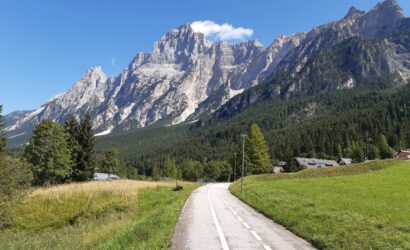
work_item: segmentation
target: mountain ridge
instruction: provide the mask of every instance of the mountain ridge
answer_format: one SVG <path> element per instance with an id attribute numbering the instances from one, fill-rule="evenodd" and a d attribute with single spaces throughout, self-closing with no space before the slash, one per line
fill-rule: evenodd
<path id="1" fill-rule="evenodd" d="M 289 52 L 278 65 L 271 76 L 259 85 L 233 98 L 218 110 L 215 117 L 229 117 L 241 111 L 258 100 L 273 98 L 288 98 L 303 95 L 311 95 L 319 92 L 366 86 L 372 88 L 372 81 L 377 84 L 377 78 L 396 77 L 395 85 L 406 84 L 410 77 L 410 46 L 407 42 L 409 38 L 410 22 L 409 18 L 404 17 L 402 10 L 395 0 L 387 0 L 377 5 L 365 13 L 351 8 L 346 16 L 338 21 L 319 26 L 307 34 L 306 38 L 300 46 Z M 343 53 L 336 52 L 343 46 Z M 326 55 L 325 51 L 333 50 Z M 345 64 L 340 64 L 341 60 Z"/>
<path id="2" fill-rule="evenodd" d="M 410 21 L 404 15 L 402 10 L 395 0 L 386 0 L 365 12 L 352 7 L 342 19 L 316 27 L 307 33 L 296 33 L 290 36 L 279 36 L 266 48 L 256 40 L 247 41 L 236 44 L 229 44 L 225 42 L 208 42 L 204 34 L 195 32 L 188 23 L 169 31 L 153 44 L 151 53 L 138 53 L 127 67 L 116 77 L 107 77 L 100 68 L 92 68 L 69 90 L 47 102 L 38 109 L 5 129 L 9 137 L 27 132 L 42 119 L 48 118 L 63 123 L 69 114 L 73 113 L 80 117 L 89 110 L 94 118 L 94 127 L 98 135 L 105 135 L 114 130 L 125 130 L 135 127 L 144 127 L 154 125 L 171 125 L 205 119 L 209 117 L 229 117 L 261 99 L 296 96 L 302 94 L 356 87 L 363 85 L 354 70 L 339 63 L 334 56 L 339 56 L 346 64 L 355 57 L 347 57 L 349 49 L 360 52 L 361 60 L 356 66 L 371 68 L 363 71 L 368 75 L 359 77 L 387 77 L 397 72 L 403 84 L 410 76 L 410 58 L 409 49 L 406 44 L 407 34 L 402 37 L 390 37 L 394 33 L 399 33 L 410 28 Z M 320 64 L 324 70 L 326 63 L 335 68 L 335 74 L 342 76 L 334 80 L 327 70 L 318 71 Z M 337 46 L 342 46 L 345 54 L 337 54 Z M 378 67 L 376 74 L 372 72 Z"/>
<path id="3" fill-rule="evenodd" d="M 177 124 L 187 120 L 191 121 L 203 115 L 211 113 L 235 95 L 250 87 L 257 85 L 260 77 L 267 77 L 279 61 L 287 52 L 297 46 L 300 40 L 304 39 L 304 33 L 298 33 L 292 36 L 279 36 L 271 45 L 266 48 L 256 40 L 247 41 L 235 44 L 229 44 L 223 41 L 212 43 L 207 40 L 204 34 L 195 32 L 189 24 L 185 24 L 176 29 L 172 29 L 154 43 L 151 53 L 138 53 L 127 67 L 116 77 L 106 76 L 101 67 L 89 68 L 80 80 L 75 83 L 69 90 L 48 100 L 39 108 L 13 124 L 6 127 L 6 132 L 9 137 L 28 132 L 42 119 L 50 119 L 63 123 L 71 113 L 80 118 L 87 110 L 94 116 L 94 127 L 97 133 L 106 134 L 115 129 L 128 129 L 132 127 L 145 127 L 161 121 L 165 125 Z"/>

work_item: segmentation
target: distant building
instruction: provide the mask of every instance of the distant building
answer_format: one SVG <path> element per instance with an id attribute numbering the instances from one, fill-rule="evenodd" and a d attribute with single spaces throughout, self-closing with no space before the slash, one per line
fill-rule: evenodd
<path id="1" fill-rule="evenodd" d="M 279 173 L 284 172 L 284 167 L 286 164 L 287 163 L 283 161 L 279 161 L 276 165 L 273 166 L 273 172 L 275 173 Z"/>
<path id="2" fill-rule="evenodd" d="M 98 181 L 113 180 L 120 179 L 120 177 L 116 175 L 112 174 L 102 173 L 94 173 L 93 178 L 93 180 Z"/>
<path id="3" fill-rule="evenodd" d="M 341 158 L 339 161 L 339 165 L 349 165 L 353 163 L 353 160 L 350 158 Z"/>
<path id="4" fill-rule="evenodd" d="M 400 150 L 400 151 L 396 153 L 395 158 L 403 160 L 410 160 L 410 150 Z"/>
<path id="5" fill-rule="evenodd" d="M 319 159 L 313 158 L 309 158 L 295 157 L 295 159 L 298 165 L 303 167 L 306 168 L 313 168 L 332 167 L 339 166 L 339 165 L 336 161 L 332 160 Z"/>
<path id="6" fill-rule="evenodd" d="M 274 166 L 273 168 L 273 172 L 276 173 L 280 173 L 284 172 L 284 168 L 279 166 Z"/>

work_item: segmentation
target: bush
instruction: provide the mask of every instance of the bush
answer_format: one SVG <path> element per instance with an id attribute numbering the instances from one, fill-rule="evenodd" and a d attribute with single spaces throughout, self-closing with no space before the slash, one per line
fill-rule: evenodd
<path id="1" fill-rule="evenodd" d="M 183 186 L 179 185 L 176 185 L 173 189 L 173 191 L 179 191 L 183 190 Z"/>
<path id="2" fill-rule="evenodd" d="M 33 176 L 29 166 L 26 162 L 12 157 L 4 154 L 0 154 L 0 229 L 1 229 L 10 225 L 11 221 L 9 210 L 10 203 L 18 199 L 23 195 L 24 189 L 30 186 Z"/>

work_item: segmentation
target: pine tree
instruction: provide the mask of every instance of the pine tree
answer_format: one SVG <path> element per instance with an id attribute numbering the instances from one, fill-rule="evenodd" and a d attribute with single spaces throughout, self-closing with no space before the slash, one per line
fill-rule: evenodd
<path id="1" fill-rule="evenodd" d="M 340 158 L 338 159 L 343 158 L 343 153 L 342 148 L 340 144 L 337 144 L 336 151 L 337 157 Z"/>
<path id="2" fill-rule="evenodd" d="M 73 173 L 73 179 L 76 181 L 84 181 L 91 180 L 95 171 L 96 164 L 94 148 L 95 144 L 94 132 L 92 127 L 92 121 L 90 113 L 87 112 L 84 117 L 80 125 L 79 138 L 78 143 L 79 141 L 80 148 L 77 159 L 78 159 L 76 167 Z"/>
<path id="3" fill-rule="evenodd" d="M 163 176 L 166 177 L 171 177 L 175 178 L 176 176 L 176 166 L 174 161 L 170 159 L 170 158 L 168 155 L 164 162 L 163 169 Z"/>
<path id="4" fill-rule="evenodd" d="M 317 158 L 317 152 L 316 154 L 315 150 L 311 150 L 308 154 L 307 156 L 310 158 Z"/>
<path id="5" fill-rule="evenodd" d="M 6 152 L 6 138 L 3 133 L 4 123 L 3 124 L 2 109 L 2 105 L 0 105 L 0 154 Z"/>
<path id="6" fill-rule="evenodd" d="M 388 145 L 386 137 L 382 134 L 380 134 L 380 135 L 377 142 L 377 146 L 379 150 L 380 156 L 383 159 L 392 158 L 393 154 L 393 150 Z"/>
<path id="7" fill-rule="evenodd" d="M 266 144 L 264 137 L 258 125 L 253 123 L 250 127 L 248 136 L 246 140 L 245 155 L 246 160 L 248 164 L 247 163 L 248 169 L 248 173 L 253 174 L 258 174 L 270 172 L 272 167 L 271 159 L 269 154 L 268 147 Z"/>
<path id="8" fill-rule="evenodd" d="M 369 145 L 368 148 L 368 156 L 369 160 L 371 160 L 378 159 L 380 156 L 379 150 L 376 146 L 372 145 Z"/>
<path id="9" fill-rule="evenodd" d="M 67 134 L 62 126 L 50 120 L 43 120 L 35 129 L 28 145 L 25 150 L 25 157 L 30 164 L 31 162 L 33 171 L 35 184 L 40 185 L 64 183 L 69 177 L 72 165 L 71 158 L 71 153 L 67 142 L 69 135 Z"/>
<path id="10" fill-rule="evenodd" d="M 74 172 L 77 168 L 78 163 L 79 159 L 79 153 L 81 148 L 79 144 L 80 126 L 77 119 L 72 115 L 71 114 L 65 124 L 65 129 L 69 136 L 68 139 L 68 145 L 69 147 L 71 152 L 72 170 L 71 176 L 73 177 L 75 176 Z"/>
<path id="11" fill-rule="evenodd" d="M 177 168 L 177 171 L 176 180 L 182 180 L 182 170 L 179 168 Z"/>
<path id="12" fill-rule="evenodd" d="M 105 152 L 103 161 L 102 162 L 101 167 L 101 171 L 106 173 L 108 174 L 112 174 L 121 175 L 123 171 L 123 166 L 119 156 L 119 152 L 117 148 L 112 147 Z"/>
<path id="13" fill-rule="evenodd" d="M 353 147 L 351 151 L 351 158 L 352 158 L 354 162 L 358 163 L 359 162 L 363 162 L 365 157 L 364 154 L 363 148 L 357 145 Z"/>
<path id="14" fill-rule="evenodd" d="M 160 178 L 160 171 L 159 169 L 155 164 L 152 169 L 152 171 L 151 176 L 154 181 L 158 181 Z"/>

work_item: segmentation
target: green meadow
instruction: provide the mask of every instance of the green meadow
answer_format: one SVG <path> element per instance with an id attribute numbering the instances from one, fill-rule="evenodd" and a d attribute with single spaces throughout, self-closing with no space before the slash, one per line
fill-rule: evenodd
<path id="1" fill-rule="evenodd" d="M 239 182 L 234 183 L 230 188 L 231 192 L 259 211 L 308 241 L 320 249 L 410 249 L 410 161 L 403 161 L 390 160 L 351 165 L 346 167 L 328 168 L 313 170 L 305 170 L 297 173 L 285 174 L 276 174 L 245 177 L 245 193 L 241 197 Z"/>

